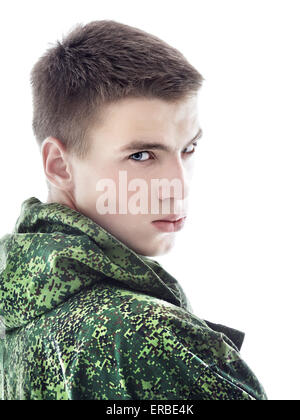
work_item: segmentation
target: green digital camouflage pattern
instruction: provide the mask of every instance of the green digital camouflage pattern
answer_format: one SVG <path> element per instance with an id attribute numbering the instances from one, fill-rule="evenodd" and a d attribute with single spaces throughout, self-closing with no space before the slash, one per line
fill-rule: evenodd
<path id="1" fill-rule="evenodd" d="M 244 336 L 242 332 L 217 324 L 212 324 L 195 316 L 179 283 L 153 259 L 139 255 L 86 216 L 58 203 L 44 203 L 32 196 L 22 204 L 22 209 L 13 232 L 0 240 L 0 315 L 5 327 L 5 333 L 0 340 L 0 399 L 53 399 L 57 400 L 94 399 L 137 399 L 259 400 L 267 399 L 264 389 L 239 354 Z"/>

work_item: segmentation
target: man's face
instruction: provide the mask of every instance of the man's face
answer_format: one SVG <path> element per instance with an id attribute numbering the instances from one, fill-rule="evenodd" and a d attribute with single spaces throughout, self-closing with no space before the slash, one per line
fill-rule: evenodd
<path id="1" fill-rule="evenodd" d="M 155 256 L 167 253 L 173 247 L 176 232 L 161 231 L 153 221 L 164 219 L 171 215 L 187 216 L 187 204 L 188 186 L 192 176 L 193 167 L 197 152 L 192 140 L 199 131 L 197 99 L 198 96 L 172 103 L 157 99 L 127 98 L 107 106 L 104 122 L 95 125 L 91 131 L 89 154 L 83 160 L 71 155 L 71 162 L 74 184 L 72 194 L 77 210 L 93 220 L 137 253 L 146 256 Z M 132 142 L 159 143 L 169 150 L 146 147 L 129 147 Z M 164 179 L 165 184 L 158 184 Z"/>

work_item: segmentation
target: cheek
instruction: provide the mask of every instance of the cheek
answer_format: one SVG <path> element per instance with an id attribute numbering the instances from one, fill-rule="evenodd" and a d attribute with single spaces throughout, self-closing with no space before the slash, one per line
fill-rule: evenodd
<path id="1" fill-rule="evenodd" d="M 127 184 L 120 183 L 118 170 L 106 170 L 103 167 L 101 171 L 90 173 L 88 180 L 88 184 L 90 184 L 86 186 L 89 192 L 89 201 L 95 210 L 99 207 L 104 206 L 105 208 L 109 208 L 109 212 L 103 215 L 100 211 L 101 217 L 109 217 L 110 215 L 115 217 L 118 212 L 119 192 L 119 184 L 122 191 L 127 188 Z"/>
<path id="2" fill-rule="evenodd" d="M 96 166 L 91 165 L 80 168 L 76 171 L 75 178 L 75 200 L 79 207 L 89 213 L 98 214 L 97 205 L 107 207 L 108 205 L 107 199 L 109 198 L 111 208 L 116 210 L 116 214 L 113 210 L 113 215 L 107 214 L 99 216 L 107 218 L 113 217 L 115 222 L 118 222 L 118 211 L 120 204 L 120 195 L 123 209 L 125 204 L 125 212 L 129 218 L 128 223 L 130 220 L 130 210 L 127 208 L 131 197 L 141 193 L 141 187 L 139 186 L 134 190 L 129 191 L 128 188 L 131 182 L 137 179 L 142 179 L 146 186 L 146 191 L 143 195 L 147 201 L 148 205 L 146 210 L 149 211 L 149 207 L 151 202 L 151 176 L 138 176 L 131 171 L 120 169 L 105 168 L 103 165 L 99 171 L 100 164 Z M 132 224 L 136 223 L 136 215 L 133 216 Z M 124 221 L 124 214 L 121 214 L 119 219 Z M 154 193 L 154 198 L 157 198 L 157 194 Z"/>
<path id="3" fill-rule="evenodd" d="M 76 202 L 80 208 L 85 208 L 87 207 L 92 208 L 95 201 L 98 193 L 96 189 L 97 181 L 102 178 L 101 173 L 98 173 L 94 167 L 87 165 L 77 167 L 74 173 L 74 197 Z"/>
<path id="4" fill-rule="evenodd" d="M 92 177 L 90 172 L 83 170 L 77 172 L 75 178 L 75 187 L 76 195 L 78 198 L 82 196 L 90 195 L 92 191 L 96 191 L 95 188 L 95 179 Z"/>

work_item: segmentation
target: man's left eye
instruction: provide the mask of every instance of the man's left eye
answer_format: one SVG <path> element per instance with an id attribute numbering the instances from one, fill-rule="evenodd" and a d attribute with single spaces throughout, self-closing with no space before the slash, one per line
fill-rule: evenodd
<path id="1" fill-rule="evenodd" d="M 197 143 L 195 143 L 191 144 L 188 148 L 184 149 L 187 150 L 192 147 L 192 150 L 190 151 L 185 151 L 184 153 L 190 154 L 195 152 L 195 148 L 197 145 Z"/>

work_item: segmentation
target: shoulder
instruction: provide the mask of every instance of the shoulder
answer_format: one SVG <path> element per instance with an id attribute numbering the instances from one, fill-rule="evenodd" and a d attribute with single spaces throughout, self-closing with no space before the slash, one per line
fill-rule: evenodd
<path id="1" fill-rule="evenodd" d="M 144 349 L 144 354 L 160 351 L 171 356 L 172 350 L 182 348 L 182 352 L 188 354 L 191 350 L 198 351 L 202 340 L 203 346 L 207 346 L 212 337 L 205 323 L 187 311 L 162 299 L 128 289 L 115 286 L 111 287 L 100 284 L 84 289 L 49 314 L 43 322 L 45 327 L 43 331 L 48 331 L 55 342 L 64 348 L 67 342 L 69 348 L 77 349 L 76 354 L 79 350 L 94 351 L 104 353 L 119 345 L 131 352 L 139 346 Z"/>
<path id="2" fill-rule="evenodd" d="M 175 330 L 182 331 L 184 324 L 187 328 L 191 328 L 193 315 L 183 309 L 164 300 L 137 291 L 114 286 L 97 285 L 83 291 L 75 296 L 65 305 L 65 310 L 68 306 L 69 316 L 69 320 L 75 327 L 77 318 L 80 326 L 87 325 L 93 326 L 95 331 L 122 333 L 127 332 L 131 334 L 136 333 L 142 334 L 143 330 L 146 335 L 148 330 L 156 330 L 161 326 Z"/>
<path id="3" fill-rule="evenodd" d="M 165 343 L 181 343 L 185 347 L 198 353 L 203 349 L 207 357 L 210 355 L 210 359 L 215 359 L 214 348 L 218 348 L 220 354 L 220 348 L 224 347 L 224 351 L 228 353 L 228 349 L 226 344 L 224 334 L 212 330 L 205 322 L 186 310 L 161 299 L 136 291 L 115 286 L 108 286 L 104 284 L 99 284 L 85 289 L 75 295 L 49 315 L 47 325 L 51 326 L 52 333 L 58 338 L 69 341 L 80 340 L 92 340 L 101 338 L 109 341 L 118 337 L 122 340 L 126 339 L 127 345 L 138 341 L 164 347 Z"/>
<path id="4" fill-rule="evenodd" d="M 160 360 L 161 362 L 169 360 L 171 364 L 184 362 L 191 367 L 200 356 L 203 366 L 213 365 L 220 360 L 238 360 L 239 356 L 235 349 L 228 344 L 228 340 L 223 333 L 213 331 L 205 322 L 189 312 L 164 300 L 131 290 L 118 287 L 99 287 L 90 288 L 77 295 L 68 303 L 69 308 L 65 327 L 59 330 L 73 335 L 68 340 L 76 340 L 76 345 L 90 353 L 95 353 L 97 358 L 105 354 L 115 357 L 116 348 L 120 356 L 132 359 L 136 358 L 140 361 L 145 360 L 147 364 Z"/>
<path id="5" fill-rule="evenodd" d="M 247 367 L 242 365 L 237 351 L 225 341 L 223 333 L 214 331 L 203 321 L 187 311 L 163 300 L 127 289 L 99 285 L 84 290 L 62 305 L 51 320 L 52 342 L 65 364 L 65 373 L 69 375 L 68 383 L 74 389 L 96 390 L 91 394 L 96 398 L 101 389 L 108 397 L 115 398 L 152 398 L 162 397 L 171 399 L 176 397 L 187 398 L 194 394 L 199 398 L 218 398 L 220 386 L 224 391 L 224 397 L 251 398 L 245 391 L 242 383 L 234 378 L 250 374 Z"/>

